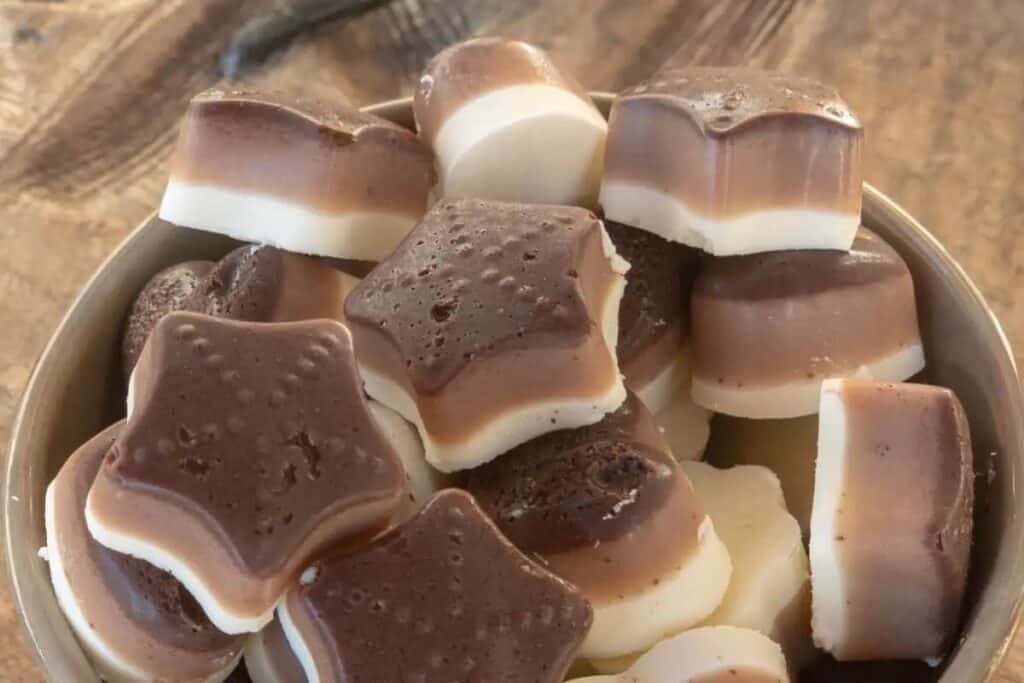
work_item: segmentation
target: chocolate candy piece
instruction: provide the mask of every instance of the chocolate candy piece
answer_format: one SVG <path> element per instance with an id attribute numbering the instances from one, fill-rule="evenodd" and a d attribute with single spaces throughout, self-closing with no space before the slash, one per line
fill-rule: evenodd
<path id="1" fill-rule="evenodd" d="M 272 324 L 232 321 L 178 311 L 159 320 L 134 371 L 127 424 L 101 468 L 89 496 L 86 513 L 90 531 L 104 546 L 142 558 L 171 572 L 190 590 L 214 624 L 227 633 L 254 632 L 266 624 L 289 581 L 314 552 L 342 538 L 376 531 L 386 524 L 399 505 L 404 486 L 401 463 L 364 398 L 347 330 L 339 322 L 323 320 Z"/>
<path id="2" fill-rule="evenodd" d="M 497 530 L 467 493 L 452 488 L 434 496 L 417 516 L 354 552 L 331 555 L 310 565 L 278 609 L 284 630 L 310 681 L 450 681 L 454 680 L 556 682 L 561 681 L 591 623 L 591 609 L 579 592 L 523 555 Z"/>
<path id="3" fill-rule="evenodd" d="M 697 252 L 681 245 L 668 242 L 649 232 L 607 220 L 605 226 L 617 251 L 631 266 L 620 307 L 617 358 L 627 386 L 634 391 L 652 412 L 657 413 L 667 407 L 675 393 L 689 378 L 685 365 L 684 348 L 688 339 L 690 290 L 697 271 Z"/>
<path id="4" fill-rule="evenodd" d="M 420 134 L 435 150 L 440 173 L 440 188 L 445 196 L 470 196 L 511 201 L 594 206 L 602 165 L 607 124 L 587 94 L 573 79 L 558 70 L 544 51 L 527 43 L 495 37 L 471 39 L 445 49 L 428 64 L 414 97 L 414 111 Z"/>
<path id="5" fill-rule="evenodd" d="M 950 390 L 927 385 L 878 383 L 855 380 L 827 380 L 822 387 L 810 550 L 813 590 L 813 630 L 815 643 L 839 660 L 891 659 L 938 659 L 946 653 L 956 633 L 965 589 L 973 527 L 973 462 L 968 424 L 960 403 Z"/>
<path id="6" fill-rule="evenodd" d="M 729 626 L 713 626 L 693 629 L 662 641 L 635 662 L 624 673 L 575 679 L 572 683 L 665 683 L 669 681 L 683 683 L 790 683 L 785 658 L 779 645 L 757 631 Z"/>
<path id="7" fill-rule="evenodd" d="M 697 496 L 715 525 L 715 529 L 729 552 L 733 567 L 729 588 L 722 602 L 704 624 L 737 626 L 760 631 L 781 645 L 792 670 L 797 671 L 815 659 L 810 629 L 810 587 L 808 559 L 799 525 L 788 511 L 778 477 L 765 467 L 744 465 L 721 470 L 701 462 L 686 462 L 681 466 L 692 482 Z"/>
<path id="8" fill-rule="evenodd" d="M 476 466 L 544 432 L 592 423 L 620 405 L 625 395 L 613 348 L 617 336 L 618 306 L 628 265 L 618 257 L 601 224 L 590 212 L 579 208 L 510 204 L 477 200 L 439 201 L 394 254 L 365 278 L 346 300 L 346 313 L 355 341 L 367 393 L 418 426 L 429 462 L 444 472 Z"/>
<path id="9" fill-rule="evenodd" d="M 129 377 L 150 332 L 161 316 L 173 311 L 192 311 L 226 318 L 259 322 L 283 322 L 319 318 L 342 319 L 344 299 L 359 280 L 315 258 L 290 253 L 266 246 L 247 245 L 235 249 L 218 262 L 192 261 L 172 266 L 153 277 L 138 295 L 126 322 L 122 348 L 125 376 Z"/>
<path id="10" fill-rule="evenodd" d="M 870 231 L 862 227 L 850 253 L 819 251 L 779 252 L 750 256 L 706 260 L 696 281 L 691 302 L 694 358 L 693 400 L 717 412 L 743 417 L 762 418 L 794 417 L 815 413 L 822 379 L 829 377 L 851 376 L 898 381 L 911 377 L 925 366 L 919 331 L 913 284 L 907 265 L 895 250 Z"/>
<path id="11" fill-rule="evenodd" d="M 246 643 L 244 653 L 245 666 L 253 683 L 300 683 L 305 680 L 305 673 L 299 661 L 288 642 L 279 620 L 275 619 L 269 623 L 260 631 L 249 636 Z"/>
<path id="12" fill-rule="evenodd" d="M 45 507 L 47 546 L 50 572 L 57 601 L 98 673 L 110 681 L 170 680 L 186 682 L 220 680 L 233 669 L 242 651 L 242 638 L 225 635 L 213 627 L 182 585 L 168 574 L 140 560 L 107 549 L 90 537 L 84 514 L 87 495 L 103 459 L 125 424 L 121 421 L 98 434 L 71 455 L 47 489 Z"/>
<path id="13" fill-rule="evenodd" d="M 182 123 L 170 176 L 160 209 L 160 218 L 179 225 L 225 234 L 245 241 L 270 244 L 290 251 L 349 259 L 378 260 L 391 252 L 424 212 L 434 179 L 432 153 L 412 132 L 383 119 L 354 110 L 341 99 L 330 102 L 311 102 L 266 92 L 213 90 L 194 96 Z"/>
<path id="14" fill-rule="evenodd" d="M 700 622 L 717 607 L 729 584 L 730 560 L 687 480 L 672 457 L 649 412 L 632 393 L 622 407 L 593 426 L 550 433 L 522 445 L 493 462 L 470 472 L 466 486 L 512 542 L 526 553 L 540 556 L 552 571 L 581 589 L 594 606 L 594 626 L 579 652 L 582 657 L 614 657 L 647 649 L 661 638 Z"/>
<path id="15" fill-rule="evenodd" d="M 835 91 L 808 79 L 739 68 L 667 68 L 616 98 L 610 113 L 605 172 L 599 199 L 607 217 L 722 256 L 788 249 L 848 249 L 858 228 L 862 193 L 860 152 L 862 133 L 859 122 Z"/>

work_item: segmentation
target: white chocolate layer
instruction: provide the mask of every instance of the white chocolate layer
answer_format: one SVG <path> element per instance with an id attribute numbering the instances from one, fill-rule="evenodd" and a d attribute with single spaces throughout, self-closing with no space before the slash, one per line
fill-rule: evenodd
<path id="1" fill-rule="evenodd" d="M 732 570 L 728 551 L 716 533 L 712 520 L 706 517 L 700 528 L 697 548 L 686 562 L 677 570 L 664 577 L 656 584 L 641 593 L 627 596 L 614 602 L 593 603 L 594 617 L 593 626 L 577 653 L 579 657 L 594 659 L 612 658 L 646 650 L 659 640 L 677 633 L 703 620 L 717 608 L 725 594 Z"/>
<path id="2" fill-rule="evenodd" d="M 695 679 L 718 675 L 724 680 L 735 671 L 741 673 L 751 672 L 782 683 L 789 683 L 786 661 L 778 644 L 754 630 L 725 626 L 711 626 L 693 629 L 662 641 L 641 657 L 625 673 L 576 679 L 573 683 L 689 683 Z"/>
<path id="3" fill-rule="evenodd" d="M 787 510 L 779 478 L 767 468 L 756 466 L 738 466 L 727 469 L 719 469 L 701 462 L 685 462 L 682 466 L 729 553 L 733 564 L 733 573 L 729 588 L 720 606 L 703 624 L 708 625 L 728 625 L 753 629 L 767 635 L 782 646 L 791 665 L 797 670 L 813 657 L 810 628 L 810 593 L 809 566 L 799 525 Z"/>
<path id="4" fill-rule="evenodd" d="M 603 160 L 607 123 L 596 109 L 571 91 L 548 84 L 520 84 L 493 90 L 469 100 L 448 117 L 437 133 L 434 144 L 444 196 L 473 197 L 532 203 L 594 206 Z"/>
<path id="5" fill-rule="evenodd" d="M 737 255 L 772 251 L 802 249 L 822 249 L 849 250 L 860 224 L 860 215 L 805 209 L 775 209 L 754 211 L 729 219 L 715 219 L 693 211 L 677 198 L 642 183 L 605 179 L 601 185 L 600 202 L 608 219 L 645 229 L 671 241 L 680 242 L 718 256 Z"/>
<path id="6" fill-rule="evenodd" d="M 352 211 L 330 214 L 264 194 L 208 185 L 198 185 L 171 177 L 159 208 L 160 218 L 176 225 L 223 234 L 243 241 L 266 244 L 294 252 L 349 259 L 378 261 L 388 256 L 417 222 L 416 216 L 378 211 Z"/>
<path id="7" fill-rule="evenodd" d="M 685 387 L 688 393 L 692 371 L 692 359 L 688 347 L 684 347 L 677 356 L 658 373 L 647 382 L 641 385 L 626 378 L 626 383 L 653 415 L 662 411 L 671 403 L 681 387 Z"/>
<path id="8" fill-rule="evenodd" d="M 679 362 L 673 367 L 676 380 L 673 392 L 666 403 L 656 411 L 652 410 L 655 414 L 655 419 L 667 441 L 675 458 L 680 461 L 697 460 L 702 458 L 710 436 L 710 423 L 713 413 L 706 408 L 695 403 L 691 396 L 691 357 L 688 350 L 684 350 Z"/>
<path id="9" fill-rule="evenodd" d="M 767 419 L 799 417 L 816 413 L 823 379 L 739 388 L 725 386 L 693 377 L 692 396 L 695 402 L 714 411 L 740 417 Z M 925 368 L 925 359 L 923 349 L 919 343 L 859 366 L 847 368 L 840 376 L 883 381 L 903 381 Z"/>

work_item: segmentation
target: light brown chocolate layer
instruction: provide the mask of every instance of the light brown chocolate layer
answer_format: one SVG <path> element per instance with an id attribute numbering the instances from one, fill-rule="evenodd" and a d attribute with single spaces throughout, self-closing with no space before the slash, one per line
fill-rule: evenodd
<path id="1" fill-rule="evenodd" d="M 272 324 L 238 322 L 178 311 L 160 319 L 134 371 L 131 419 L 101 468 L 88 501 L 94 519 L 111 533 L 137 539 L 136 544 L 160 548 L 191 569 L 223 609 L 254 617 L 271 609 L 295 570 L 316 550 L 343 537 L 376 532 L 396 510 L 405 484 L 397 455 L 369 411 L 347 333 L 339 323 L 325 320 Z"/>
<path id="2" fill-rule="evenodd" d="M 299 638 L 308 649 L 321 681 L 492 681 L 507 680 L 560 683 L 592 622 L 592 608 L 577 590 L 530 560 L 501 535 L 467 492 L 451 489 L 436 494 L 417 515 L 355 552 L 331 554 L 313 563 L 286 598 L 282 610 L 289 616 Z"/>
<path id="3" fill-rule="evenodd" d="M 160 680 L 200 680 L 222 671 L 241 649 L 243 639 L 226 635 L 215 629 L 184 587 L 170 575 L 142 561 L 107 549 L 91 538 L 84 515 L 87 495 L 103 460 L 124 427 L 123 420 L 103 431 L 73 453 L 63 466 L 52 484 L 53 525 L 56 539 L 50 538 L 50 553 L 60 553 L 62 568 L 82 615 L 95 635 L 122 661 Z"/>
<path id="4" fill-rule="evenodd" d="M 392 256 L 370 273 L 346 300 L 346 313 L 361 364 L 402 388 L 415 401 L 424 425 L 436 441 L 457 443 L 473 435 L 484 424 L 507 411 L 541 400 L 557 401 L 602 394 L 615 381 L 616 371 L 601 330 L 602 314 L 619 281 L 604 250 L 602 223 L 589 211 L 573 207 L 553 207 L 458 199 L 437 204 Z"/>
<path id="5" fill-rule="evenodd" d="M 419 217 L 426 208 L 428 195 L 435 181 L 432 153 L 412 132 L 383 119 L 356 111 L 340 99 L 334 102 L 306 101 L 269 92 L 212 90 L 194 96 L 182 123 L 171 169 L 172 180 L 268 195 L 324 213 L 339 213 L 356 210 L 376 210 Z"/>
<path id="6" fill-rule="evenodd" d="M 845 409 L 845 471 L 843 499 L 835 515 L 835 536 L 839 567 L 843 568 L 846 622 L 842 659 L 888 659 L 941 657 L 951 645 L 957 630 L 966 583 L 973 526 L 973 461 L 968 423 L 962 407 L 951 390 L 927 385 L 881 383 L 847 380 L 841 383 L 840 395 Z"/>
<path id="7" fill-rule="evenodd" d="M 741 68 L 669 68 L 620 95 L 613 104 L 609 120 L 605 180 L 643 184 L 675 196 L 692 211 L 709 217 L 728 218 L 759 210 L 798 208 L 850 213 L 859 213 L 861 200 L 861 126 L 837 92 L 808 79 Z"/>
<path id="8" fill-rule="evenodd" d="M 529 441 L 492 462 L 471 471 L 466 486 L 512 542 L 523 551 L 539 557 L 553 572 L 579 587 L 591 602 L 616 601 L 646 589 L 681 565 L 698 546 L 698 529 L 705 514 L 688 480 L 675 461 L 652 416 L 635 395 L 629 394 L 625 404 L 596 424 L 573 430 L 559 430 Z"/>
<path id="9" fill-rule="evenodd" d="M 508 86 L 530 84 L 549 85 L 571 91 L 593 107 L 590 97 L 578 82 L 558 69 L 546 52 L 528 43 L 497 37 L 482 37 L 465 41 L 449 47 L 435 56 L 427 65 L 414 96 L 414 113 L 420 135 L 431 145 L 445 121 L 464 104 L 481 95 Z"/>
<path id="10" fill-rule="evenodd" d="M 692 342 L 695 378 L 736 388 L 806 381 L 829 377 L 920 343 L 913 283 L 906 264 L 893 248 L 862 226 L 849 253 L 833 251 L 790 251 L 721 258 L 706 258 L 694 287 L 691 304 Z"/>

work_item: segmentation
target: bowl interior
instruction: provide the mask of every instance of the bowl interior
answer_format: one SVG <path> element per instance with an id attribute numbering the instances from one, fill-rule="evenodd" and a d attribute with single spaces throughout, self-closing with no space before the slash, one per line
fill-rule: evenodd
<path id="1" fill-rule="evenodd" d="M 964 404 L 971 424 L 977 475 L 976 539 L 963 637 L 944 668 L 933 670 L 917 665 L 868 665 L 823 673 L 816 680 L 983 682 L 991 677 L 1016 623 L 1024 580 L 1024 523 L 1018 513 L 1015 483 L 1021 475 L 1024 458 L 1021 394 L 1010 349 L 992 314 L 974 286 L 942 247 L 903 211 L 871 187 L 865 187 L 863 222 L 901 252 L 913 273 L 928 364 L 925 380 L 953 388 Z M 45 487 L 69 453 L 99 430 L 123 415 L 125 390 L 119 359 L 121 325 L 135 295 L 151 275 L 166 266 L 189 259 L 217 259 L 238 243 L 216 235 L 177 228 L 153 217 L 137 229 L 112 255 L 82 291 L 39 359 L 16 419 L 3 485 L 4 528 L 13 593 L 26 631 L 48 677 L 55 681 L 98 681 L 61 614 L 50 585 L 47 566 L 36 554 L 45 541 L 42 512 Z M 412 121 L 408 99 L 371 107 L 374 112 L 409 126 Z M 606 110 L 611 98 L 598 95 L 598 103 Z"/>

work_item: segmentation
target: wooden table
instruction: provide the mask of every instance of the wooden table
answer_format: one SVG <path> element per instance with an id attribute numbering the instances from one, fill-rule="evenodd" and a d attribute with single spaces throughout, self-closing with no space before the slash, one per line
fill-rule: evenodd
<path id="1" fill-rule="evenodd" d="M 747 64 L 806 74 L 836 85 L 862 118 L 867 130 L 867 179 L 899 201 L 936 234 L 975 279 L 1002 320 L 1011 339 L 1024 343 L 1024 305 L 1013 295 L 1024 283 L 1024 82 L 1024 3 L 1014 1 L 856 0 L 649 0 L 396 0 L 356 19 L 322 24 L 243 79 L 248 83 L 319 90 L 341 89 L 358 105 L 408 94 L 426 59 L 445 45 L 473 34 L 500 33 L 540 43 L 590 88 L 616 90 L 642 77 L 668 58 L 694 64 Z M 220 80 L 217 57 L 231 35 L 248 20 L 282 0 L 68 0 L 64 2 L 0 2 L 0 443 L 7 443 L 13 413 L 34 359 L 77 290 L 124 235 L 154 208 L 159 197 L 176 122 L 191 94 Z M 0 596 L 0 679 L 36 681 L 41 677 L 21 639 L 10 601 Z M 1019 643 L 1002 669 L 999 681 L 1024 681 L 1024 643 Z"/>

